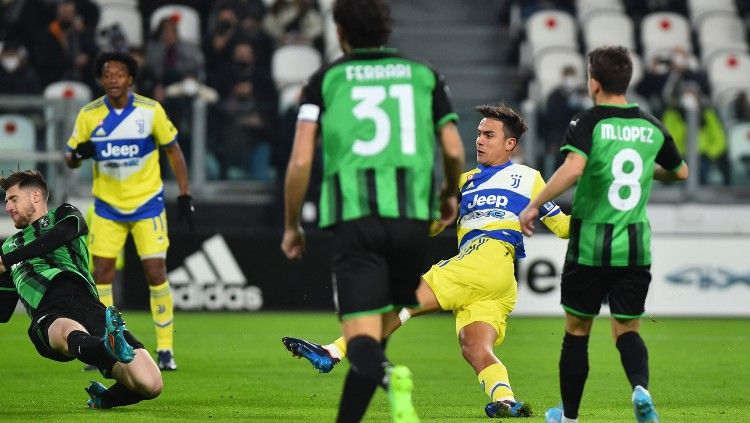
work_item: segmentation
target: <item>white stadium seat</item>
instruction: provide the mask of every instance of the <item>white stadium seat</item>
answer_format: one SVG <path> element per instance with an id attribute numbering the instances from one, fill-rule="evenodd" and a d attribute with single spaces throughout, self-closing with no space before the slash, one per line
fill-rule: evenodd
<path id="1" fill-rule="evenodd" d="M 165 5 L 155 10 L 150 17 L 150 31 L 156 30 L 161 20 L 165 18 L 175 17 L 177 21 L 178 38 L 196 45 L 201 45 L 201 34 L 200 36 L 201 26 L 200 17 L 197 11 L 191 7 L 180 5 Z"/>
<path id="2" fill-rule="evenodd" d="M 720 12 L 724 12 L 736 15 L 738 12 L 735 4 L 735 0 L 688 0 L 687 4 L 691 22 L 696 30 L 700 25 L 702 20 L 713 13 Z"/>
<path id="3" fill-rule="evenodd" d="M 736 52 L 748 51 L 748 46 L 746 40 L 746 30 L 743 21 L 736 15 L 729 13 L 713 13 L 702 19 L 698 27 L 698 40 L 701 50 L 701 59 L 704 64 L 708 64 L 712 55 L 718 52 L 730 50 Z"/>
<path id="4" fill-rule="evenodd" d="M 657 51 L 678 48 L 682 48 L 689 52 L 692 52 L 692 48 L 690 27 L 686 18 L 676 13 L 668 12 L 655 12 L 644 17 L 641 23 L 641 40 L 644 52 L 644 58 L 648 64 L 651 58 L 653 58 Z"/>
<path id="5" fill-rule="evenodd" d="M 277 88 L 281 90 L 290 85 L 304 82 L 322 65 L 322 60 L 318 51 L 307 45 L 301 45 L 292 44 L 279 47 L 274 53 L 272 58 L 271 69 L 272 77 Z"/>
<path id="6" fill-rule="evenodd" d="M 711 83 L 714 103 L 719 107 L 734 98 L 737 92 L 741 90 L 746 90 L 750 88 L 750 55 L 743 53 L 738 54 L 729 52 L 716 54 L 707 66 L 708 76 Z"/>
<path id="7" fill-rule="evenodd" d="M 137 5 L 137 0 L 93 0 L 94 4 L 95 3 L 101 8 L 111 4 L 117 4 L 126 6 L 134 8 L 137 8 L 138 4 Z"/>
<path id="8" fill-rule="evenodd" d="M 71 100 L 79 100 L 83 102 L 90 102 L 92 95 L 91 90 L 89 86 L 83 83 L 76 81 L 57 81 L 45 87 L 43 95 L 45 99 L 50 100 L 60 99 Z"/>
<path id="9" fill-rule="evenodd" d="M 564 47 L 578 49 L 577 36 L 577 28 L 573 17 L 567 13 L 555 10 L 543 10 L 533 14 L 526 22 L 526 28 L 527 38 L 531 52 L 532 57 L 535 58 L 543 50 L 552 47 Z"/>
<path id="10" fill-rule="evenodd" d="M 123 3 L 109 3 L 100 7 L 100 18 L 97 27 L 97 33 L 104 29 L 110 28 L 117 23 L 121 30 L 125 35 L 128 46 L 134 46 L 143 47 L 143 37 L 142 18 L 138 9 Z"/>
<path id="11" fill-rule="evenodd" d="M 549 95 L 562 81 L 562 70 L 567 66 L 572 66 L 577 70 L 577 74 L 581 82 L 585 83 L 587 74 L 584 59 L 578 51 L 570 49 L 557 49 L 543 52 L 535 62 L 534 67 L 536 80 L 538 84 L 538 98 L 533 99 L 539 104 L 546 104 L 546 100 Z"/>
<path id="12" fill-rule="evenodd" d="M 633 88 L 639 83 L 643 76 L 644 72 L 643 62 L 642 62 L 640 57 L 633 51 L 635 50 L 630 50 L 630 55 L 632 62 L 633 66 L 633 70 L 630 83 L 630 87 Z"/>
<path id="13" fill-rule="evenodd" d="M 23 170 L 35 168 L 35 163 L 8 159 L 9 153 L 16 152 L 32 152 L 36 150 L 36 133 L 33 121 L 28 117 L 22 115 L 12 114 L 0 115 L 0 157 L 4 157 L 0 164 L 0 170 L 7 175 L 9 171 Z"/>
<path id="14" fill-rule="evenodd" d="M 611 12 L 623 14 L 625 10 L 620 0 L 576 0 L 576 14 L 580 24 L 584 24 L 591 18 L 601 13 L 606 13 Z"/>
<path id="15" fill-rule="evenodd" d="M 635 35 L 633 22 L 627 15 L 617 12 L 605 12 L 594 15 L 583 24 L 583 37 L 587 52 L 597 47 L 608 45 L 620 45 L 625 47 L 632 51 L 635 50 Z"/>

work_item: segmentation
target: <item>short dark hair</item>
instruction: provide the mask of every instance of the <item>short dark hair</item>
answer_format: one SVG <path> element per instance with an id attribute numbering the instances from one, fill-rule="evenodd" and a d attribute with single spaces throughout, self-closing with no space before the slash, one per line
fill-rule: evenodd
<path id="1" fill-rule="evenodd" d="M 528 128 L 527 124 L 519 114 L 509 106 L 502 104 L 494 104 L 475 106 L 474 110 L 480 113 L 483 117 L 497 120 L 503 122 L 504 130 L 504 134 L 506 138 L 515 138 L 518 142 Z"/>
<path id="2" fill-rule="evenodd" d="M 377 47 L 385 45 L 389 40 L 392 29 L 392 23 L 389 5 L 383 0 L 336 0 L 333 9 L 334 22 L 342 28 L 345 39 L 352 48 Z"/>
<path id="3" fill-rule="evenodd" d="M 0 187 L 3 191 L 7 191 L 14 186 L 17 185 L 22 189 L 30 187 L 37 188 L 41 190 L 44 196 L 45 202 L 48 198 L 49 192 L 47 184 L 43 176 L 40 172 L 33 170 L 24 170 L 22 171 L 17 171 L 12 173 L 6 177 L 4 176 L 0 177 Z"/>
<path id="4" fill-rule="evenodd" d="M 612 94 L 625 94 L 632 76 L 633 67 L 631 58 L 627 48 L 620 46 L 605 46 L 593 50 L 587 54 L 587 61 L 590 68 L 590 76 L 601 84 L 603 91 Z"/>
<path id="5" fill-rule="evenodd" d="M 110 61 L 116 61 L 125 64 L 131 77 L 137 78 L 138 66 L 134 58 L 128 53 L 121 51 L 109 51 L 100 53 L 96 58 L 95 63 L 95 74 L 97 79 L 101 78 L 103 71 L 104 64 Z"/>

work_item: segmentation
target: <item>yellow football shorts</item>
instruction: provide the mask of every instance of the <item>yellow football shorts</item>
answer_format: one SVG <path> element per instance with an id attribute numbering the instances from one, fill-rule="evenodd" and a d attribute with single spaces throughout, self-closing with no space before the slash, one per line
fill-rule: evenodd
<path id="1" fill-rule="evenodd" d="M 507 317 L 515 307 L 517 296 L 517 284 L 514 273 L 514 248 L 507 243 L 486 237 L 481 237 L 467 244 L 456 256 L 433 265 L 423 277 L 432 289 L 442 309 L 452 310 L 456 319 L 456 329 L 457 335 L 463 327 L 474 322 L 484 322 L 494 327 L 499 335 L 494 345 L 499 345 L 504 341 Z"/>
<path id="2" fill-rule="evenodd" d="M 124 246 L 128 234 L 132 233 L 138 254 L 141 259 L 152 258 L 165 258 L 169 243 L 166 216 L 166 212 L 162 211 L 160 215 L 155 217 L 129 222 L 115 221 L 104 218 L 94 213 L 92 217 L 89 233 L 89 248 L 92 255 L 107 258 L 116 258 Z"/>

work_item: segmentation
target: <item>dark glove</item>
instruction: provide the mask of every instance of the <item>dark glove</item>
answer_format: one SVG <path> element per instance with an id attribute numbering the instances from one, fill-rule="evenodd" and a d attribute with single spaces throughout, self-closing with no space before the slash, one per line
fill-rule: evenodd
<path id="1" fill-rule="evenodd" d="M 194 208 L 192 200 L 192 196 L 188 194 L 178 195 L 178 221 L 186 223 L 190 231 L 193 232 L 194 230 L 193 216 L 194 214 Z"/>
<path id="2" fill-rule="evenodd" d="M 93 157 L 95 155 L 96 149 L 92 141 L 85 141 L 87 142 L 80 143 L 75 149 L 72 154 L 74 160 L 79 161 Z"/>

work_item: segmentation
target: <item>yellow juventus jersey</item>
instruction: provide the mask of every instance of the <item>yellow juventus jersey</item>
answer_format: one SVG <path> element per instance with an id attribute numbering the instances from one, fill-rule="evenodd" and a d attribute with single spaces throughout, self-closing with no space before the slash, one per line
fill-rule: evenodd
<path id="1" fill-rule="evenodd" d="M 127 105 L 120 111 L 114 109 L 105 95 L 83 107 L 78 115 L 73 132 L 67 144 L 69 150 L 74 150 L 79 144 L 90 140 L 94 143 L 96 151 L 92 161 L 93 169 L 93 194 L 95 198 L 95 211 L 98 216 L 117 221 L 134 221 L 158 216 L 164 209 L 163 188 L 159 160 L 159 148 L 176 142 L 177 131 L 160 104 L 154 100 L 130 92 Z"/>
<path id="2" fill-rule="evenodd" d="M 518 214 L 545 188 L 545 182 L 538 171 L 526 166 L 509 162 L 499 166 L 481 166 L 461 175 L 459 184 L 460 188 L 459 215 L 457 229 L 459 249 L 481 235 L 507 242 L 515 248 L 515 258 L 525 258 L 523 239 Z M 570 221 L 570 216 L 564 214 L 556 204 L 550 201 L 542 206 L 539 211 L 540 220 L 559 238 L 568 238 Z"/>

